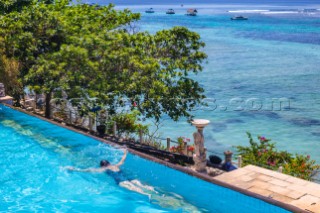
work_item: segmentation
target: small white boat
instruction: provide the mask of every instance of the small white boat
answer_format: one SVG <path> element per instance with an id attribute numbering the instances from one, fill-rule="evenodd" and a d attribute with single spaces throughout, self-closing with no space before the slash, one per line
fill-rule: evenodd
<path id="1" fill-rule="evenodd" d="M 168 9 L 166 12 L 166 14 L 171 14 L 169 15 L 175 14 L 175 11 L 172 9 Z"/>
<path id="2" fill-rule="evenodd" d="M 198 12 L 196 9 L 191 9 L 193 8 L 187 10 L 187 14 L 185 15 L 192 16 L 196 16 Z"/>
<path id="3" fill-rule="evenodd" d="M 149 9 L 144 12 L 147 13 L 153 13 L 156 12 L 152 9 L 154 8 L 149 8 Z"/>
<path id="4" fill-rule="evenodd" d="M 248 20 L 248 18 L 243 16 L 234 16 L 236 17 L 232 17 L 231 20 Z"/>

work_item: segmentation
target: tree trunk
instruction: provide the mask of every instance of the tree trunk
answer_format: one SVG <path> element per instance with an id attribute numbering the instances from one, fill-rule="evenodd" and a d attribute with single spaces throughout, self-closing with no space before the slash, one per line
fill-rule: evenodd
<path id="1" fill-rule="evenodd" d="M 45 117 L 51 119 L 51 106 L 50 104 L 52 96 L 52 92 L 47 93 L 44 95 L 46 95 L 45 102 L 46 103 L 45 106 Z"/>

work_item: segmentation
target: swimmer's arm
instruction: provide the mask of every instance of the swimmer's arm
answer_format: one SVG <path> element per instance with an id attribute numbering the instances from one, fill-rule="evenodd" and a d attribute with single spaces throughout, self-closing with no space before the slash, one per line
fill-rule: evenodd
<path id="1" fill-rule="evenodd" d="M 105 171 L 107 170 L 104 168 L 91 168 L 83 169 L 72 167 L 66 167 L 64 168 L 70 171 L 82 172 L 95 173 L 101 173 Z"/>
<path id="2" fill-rule="evenodd" d="M 127 156 L 128 151 L 125 149 L 124 152 L 124 154 L 122 158 L 119 163 L 114 166 L 121 167 L 119 166 L 123 165 L 124 162 Z"/>

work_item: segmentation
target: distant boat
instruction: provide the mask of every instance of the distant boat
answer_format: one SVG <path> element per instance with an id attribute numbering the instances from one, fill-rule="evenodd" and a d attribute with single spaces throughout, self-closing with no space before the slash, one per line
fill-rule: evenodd
<path id="1" fill-rule="evenodd" d="M 234 16 L 236 17 L 232 17 L 231 20 L 248 20 L 248 18 L 243 16 Z"/>
<path id="2" fill-rule="evenodd" d="M 152 9 L 154 8 L 149 8 L 149 9 L 144 12 L 147 13 L 153 13 L 156 12 Z"/>
<path id="3" fill-rule="evenodd" d="M 196 16 L 198 12 L 196 9 L 189 9 L 188 8 L 187 13 L 186 15 L 191 16 Z"/>
<path id="4" fill-rule="evenodd" d="M 168 9 L 166 12 L 166 14 L 175 14 L 175 11 L 172 9 Z"/>

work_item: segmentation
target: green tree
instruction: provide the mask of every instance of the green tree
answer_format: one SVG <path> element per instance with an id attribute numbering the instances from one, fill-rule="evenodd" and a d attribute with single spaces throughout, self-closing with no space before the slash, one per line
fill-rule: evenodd
<path id="1" fill-rule="evenodd" d="M 131 23 L 139 19 L 140 15 L 132 13 L 128 10 L 116 11 L 112 5 L 99 7 L 82 4 L 68 6 L 69 2 L 61 0 L 49 5 L 42 3 L 37 3 L 23 9 L 21 13 L 14 12 L 7 15 L 0 21 L 0 36 L 5 39 L 1 44 L 7 56 L 18 60 L 21 65 L 20 76 L 24 83 L 46 94 L 48 107 L 53 92 L 57 89 L 65 91 L 69 98 L 81 98 L 92 97 L 97 99 L 99 104 L 109 106 L 110 114 L 114 113 L 117 106 L 124 106 L 124 102 L 120 99 L 125 98 L 137 104 L 137 109 L 146 117 L 152 117 L 158 120 L 165 114 L 176 120 L 182 116 L 190 117 L 189 110 L 199 104 L 204 97 L 203 90 L 197 82 L 193 80 L 192 76 L 202 70 L 202 63 L 206 56 L 201 50 L 204 45 L 199 35 L 183 27 L 177 27 L 152 34 L 145 32 L 133 33 L 130 27 Z M 47 106 L 46 117 L 50 115 L 50 110 Z"/>
<path id="2" fill-rule="evenodd" d="M 21 65 L 20 76 L 24 85 L 29 85 L 40 90 L 46 94 L 47 99 L 46 117 L 50 115 L 49 103 L 51 99 L 53 90 L 61 86 L 61 82 L 56 79 L 71 79 L 66 74 L 75 73 L 74 70 L 65 70 L 65 62 L 68 63 L 74 59 L 79 60 L 78 55 L 71 55 L 67 58 L 64 58 L 69 45 L 79 48 L 84 47 L 94 49 L 98 43 L 91 43 L 99 40 L 99 34 L 104 34 L 108 31 L 116 28 L 138 18 L 139 14 L 133 14 L 126 10 L 118 12 L 110 6 L 96 8 L 89 5 L 81 4 L 68 7 L 70 1 L 62 0 L 49 5 L 41 2 L 32 4 L 28 7 L 24 8 L 21 13 L 17 12 L 13 12 L 4 16 L 0 21 L 1 30 L 0 35 L 3 39 L 1 46 L 6 56 L 17 59 Z M 76 71 L 81 77 L 83 70 L 85 73 L 85 66 L 79 70 L 79 66 L 75 66 Z M 69 87 L 76 86 L 78 87 L 83 85 L 76 83 L 76 85 L 71 80 Z M 90 55 L 90 57 L 97 58 L 100 56 Z M 49 67 L 52 70 L 44 70 Z M 71 69 L 72 65 L 66 68 Z"/>
<path id="3" fill-rule="evenodd" d="M 5 84 L 6 94 L 10 95 L 10 96 L 14 97 L 15 100 L 19 100 L 20 96 L 23 92 L 23 88 L 21 82 L 18 77 L 19 75 L 20 64 L 17 60 L 8 58 L 3 54 L 2 55 L 0 50 L 0 82 L 6 83 Z M 18 102 L 14 104 L 18 106 L 19 106 L 19 102 Z"/>
<path id="4" fill-rule="evenodd" d="M 23 8 L 32 4 L 36 1 L 33 0 L 1 0 L 0 3 L 0 14 L 5 14 L 10 13 L 16 11 L 20 12 Z M 53 0 L 43 0 L 42 2 L 49 4 L 49 3 L 53 3 Z"/>

